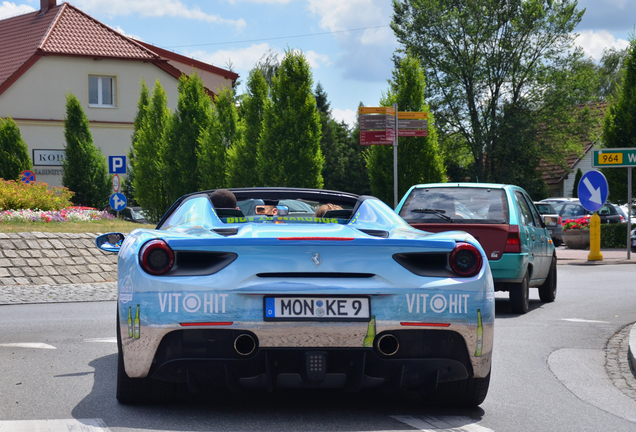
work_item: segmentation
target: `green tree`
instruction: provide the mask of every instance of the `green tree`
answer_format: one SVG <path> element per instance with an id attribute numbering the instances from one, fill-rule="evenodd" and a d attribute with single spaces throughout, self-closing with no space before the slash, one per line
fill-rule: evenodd
<path id="1" fill-rule="evenodd" d="M 636 35 L 630 35 L 630 42 L 624 62 L 624 73 L 621 86 L 616 100 L 612 100 L 606 112 L 603 125 L 602 141 L 605 148 L 636 148 Z M 609 200 L 618 203 L 625 203 L 627 199 L 627 169 L 615 168 L 602 170 L 608 182 L 609 190 Z M 632 175 L 632 194 L 635 190 L 636 180 Z"/>
<path id="2" fill-rule="evenodd" d="M 504 140 L 502 131 L 510 132 L 519 121 L 518 112 L 529 110 L 535 117 L 524 126 L 541 129 L 536 136 L 545 144 L 546 158 L 561 165 L 565 165 L 565 158 L 580 142 L 580 136 L 590 134 L 593 124 L 587 110 L 575 109 L 576 105 L 593 100 L 596 83 L 593 78 L 593 71 L 585 67 L 581 49 L 572 49 L 575 36 L 573 31 L 584 13 L 577 10 L 577 0 L 509 0 L 505 2 L 489 0 L 467 0 L 460 2 L 449 2 L 445 0 L 394 0 L 393 29 L 403 49 L 418 57 L 426 71 L 428 100 L 435 113 L 438 127 L 445 140 L 447 136 L 462 135 L 453 142 L 466 143 L 472 157 L 472 178 L 481 181 L 499 181 L 500 166 L 496 154 L 515 157 L 516 142 Z M 528 155 L 520 153 L 519 160 Z M 538 180 L 536 174 L 530 182 Z"/>
<path id="3" fill-rule="evenodd" d="M 31 160 L 28 152 L 28 148 L 21 136 L 20 129 L 13 119 L 9 117 L 5 119 L 0 118 L 0 178 L 7 180 L 18 180 L 22 171 L 27 170 L 31 168 Z"/>
<path id="4" fill-rule="evenodd" d="M 432 117 L 429 113 L 427 137 L 404 137 L 398 139 L 398 199 L 402 197 L 412 185 L 422 183 L 445 182 L 445 172 Z M 389 89 L 380 102 L 380 106 L 391 106 L 396 102 L 399 111 L 422 112 L 428 112 L 429 108 L 425 101 L 425 77 L 418 60 L 414 57 L 408 55 L 402 58 L 392 73 L 393 77 L 389 82 Z M 369 173 L 372 193 L 390 205 L 394 204 L 394 162 L 392 146 L 375 145 L 370 148 L 367 166 Z"/>
<path id="5" fill-rule="evenodd" d="M 346 141 L 348 137 L 348 128 L 343 124 L 336 122 L 331 115 L 330 105 L 327 94 L 319 82 L 316 86 L 314 95 L 316 100 L 316 106 L 320 117 L 321 129 L 321 140 L 320 145 L 324 160 L 322 171 L 325 189 L 338 190 L 348 190 L 349 185 L 346 182 L 346 173 L 345 169 L 346 161 Z"/>
<path id="6" fill-rule="evenodd" d="M 241 113 L 244 130 L 243 139 L 238 141 L 228 150 L 228 187 L 253 187 L 261 185 L 257 165 L 257 151 L 261 133 L 264 110 L 269 101 L 269 87 L 260 69 L 255 68 L 250 71 L 247 83 L 247 91 L 243 99 L 241 107 Z"/>
<path id="7" fill-rule="evenodd" d="M 133 186 L 136 200 L 147 212 L 151 221 L 158 222 L 170 205 L 166 190 L 165 179 L 162 174 L 164 166 L 163 159 L 166 132 L 170 119 L 170 111 L 167 105 L 167 96 L 158 79 L 153 90 L 152 98 L 144 105 L 144 99 L 148 97 L 148 90 L 143 82 L 142 86 L 139 104 L 140 110 L 145 106 L 143 117 L 139 118 L 139 124 L 134 135 L 135 143 L 135 153 L 136 159 L 134 167 Z"/>
<path id="8" fill-rule="evenodd" d="M 621 85 L 624 72 L 624 62 L 628 53 L 628 49 L 618 50 L 614 48 L 608 48 L 603 50 L 603 55 L 597 67 L 599 88 L 598 92 L 601 99 L 605 100 L 611 96 L 615 97 Z"/>
<path id="9" fill-rule="evenodd" d="M 319 112 L 325 114 L 329 116 L 331 115 L 330 103 L 328 101 L 328 96 L 320 82 L 316 84 L 315 93 L 316 105 Z"/>
<path id="10" fill-rule="evenodd" d="M 263 55 L 259 61 L 255 66 L 255 69 L 260 70 L 266 82 L 270 88 L 273 86 L 274 77 L 277 77 L 281 65 L 278 59 L 278 55 L 276 51 L 270 49 Z"/>
<path id="11" fill-rule="evenodd" d="M 138 131 L 146 120 L 150 102 L 150 97 L 148 89 L 144 80 L 142 78 L 141 85 L 140 95 L 137 106 L 137 111 L 134 122 L 133 134 L 131 140 L 131 148 L 129 149 L 127 161 L 127 174 L 123 186 L 122 191 L 127 198 L 129 205 L 137 205 L 139 204 L 136 199 L 136 195 L 133 184 L 136 168 L 136 148 L 138 140 Z"/>
<path id="12" fill-rule="evenodd" d="M 363 146 L 359 144 L 360 133 L 359 124 L 359 115 L 353 128 L 350 132 L 346 141 L 345 160 L 345 174 L 344 185 L 340 187 L 336 187 L 337 190 L 343 190 L 362 195 L 370 195 L 372 192 L 367 168 L 366 157 L 369 151 L 368 146 Z M 359 106 L 363 106 L 360 102 Z"/>
<path id="13" fill-rule="evenodd" d="M 211 100 L 207 93 L 200 77 L 195 73 L 190 76 L 181 75 L 178 85 L 178 99 L 177 108 L 173 115 L 166 132 L 166 140 L 163 158 L 166 162 L 163 166 L 163 171 L 165 186 L 169 202 L 173 202 L 185 194 L 199 190 L 200 183 L 197 177 L 199 173 L 198 162 L 198 157 L 200 153 L 200 138 L 203 132 L 208 128 L 211 121 Z"/>
<path id="14" fill-rule="evenodd" d="M 273 81 L 271 92 L 272 103 L 266 107 L 263 123 L 263 128 L 258 148 L 258 167 L 262 185 L 267 186 L 285 186 L 319 188 L 323 187 L 322 169 L 324 158 L 320 149 L 321 132 L 320 127 L 320 119 L 312 89 L 312 75 L 308 62 L 302 53 L 288 50 Z"/>
<path id="15" fill-rule="evenodd" d="M 66 143 L 65 150 L 65 158 L 63 162 L 63 170 L 62 185 L 75 193 L 73 200 L 74 205 L 92 206 L 100 209 L 106 207 L 112 187 L 105 158 L 99 149 L 94 145 L 87 118 L 77 97 L 70 92 L 66 97 L 66 113 L 64 123 L 64 134 Z"/>
<path id="16" fill-rule="evenodd" d="M 232 147 L 239 147 L 243 137 L 243 128 L 239 118 L 235 102 L 234 91 L 230 86 L 222 89 L 215 98 L 211 115 L 211 120 L 208 128 L 204 130 L 200 138 L 199 173 L 201 184 L 201 189 L 212 189 L 223 188 L 227 186 L 227 167 L 228 153 Z"/>
<path id="17" fill-rule="evenodd" d="M 579 167 L 576 172 L 575 176 L 572 193 L 572 197 L 574 198 L 578 198 L 578 186 L 583 174 L 581 169 Z"/>

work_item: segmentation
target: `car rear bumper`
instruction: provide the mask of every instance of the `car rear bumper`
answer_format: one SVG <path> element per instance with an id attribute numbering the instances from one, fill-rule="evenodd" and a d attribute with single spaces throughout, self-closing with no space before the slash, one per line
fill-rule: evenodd
<path id="1" fill-rule="evenodd" d="M 489 262 L 493 278 L 495 283 L 506 282 L 516 283 L 521 282 L 527 270 L 529 262 L 529 255 L 525 253 L 504 253 L 499 260 L 489 260 Z"/>
<path id="2" fill-rule="evenodd" d="M 333 326 L 301 325 L 276 329 L 268 328 L 266 324 L 228 328 L 158 329 L 141 327 L 142 339 L 122 338 L 126 374 L 131 378 L 148 376 L 156 379 L 186 383 L 191 385 L 224 384 L 232 390 L 254 387 L 309 388 L 343 388 L 349 390 L 379 387 L 386 389 L 413 388 L 429 385 L 433 377 L 435 383 L 464 379 L 471 377 L 485 378 L 490 370 L 494 328 L 493 323 L 484 323 L 479 343 L 477 330 L 474 326 L 454 325 L 447 329 L 406 328 L 399 326 L 388 326 L 378 322 L 378 331 L 372 347 L 362 347 L 360 341 L 366 335 L 354 326 L 346 326 L 335 331 Z M 314 354 L 325 360 L 325 375 L 316 381 L 307 377 L 306 357 Z M 127 330 L 122 326 L 122 333 Z"/>
<path id="3" fill-rule="evenodd" d="M 148 375 L 154 379 L 187 384 L 190 390 L 195 391 L 201 387 L 216 386 L 226 387 L 231 391 L 253 388 L 273 389 L 278 388 L 329 388 L 359 391 L 364 389 L 433 391 L 439 383 L 466 379 L 474 376 L 485 377 L 490 369 L 490 353 L 477 358 L 478 374 L 473 366 L 474 356 L 470 355 L 465 339 L 457 331 L 435 330 L 394 330 L 378 333 L 374 347 L 363 348 L 313 347 L 272 347 L 260 346 L 256 333 L 243 330 L 217 329 L 199 329 L 195 330 L 179 330 L 168 333 L 161 341 Z M 254 340 L 254 346 L 245 345 L 237 349 L 236 339 L 248 336 Z M 385 344 L 383 336 L 396 338 Z M 491 337 L 492 326 L 483 332 Z"/>

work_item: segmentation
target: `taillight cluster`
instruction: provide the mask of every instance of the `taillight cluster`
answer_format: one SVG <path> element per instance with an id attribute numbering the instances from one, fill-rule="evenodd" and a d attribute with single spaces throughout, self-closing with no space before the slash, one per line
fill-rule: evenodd
<path id="1" fill-rule="evenodd" d="M 505 247 L 504 253 L 521 253 L 521 241 L 520 237 L 519 228 L 517 225 L 510 225 Z"/>
<path id="2" fill-rule="evenodd" d="M 450 255 L 449 260 L 450 265 L 453 271 L 459 275 L 465 277 L 471 277 L 478 274 L 482 267 L 482 257 L 478 249 L 470 243 L 458 242 Z"/>
<path id="3" fill-rule="evenodd" d="M 174 253 L 172 250 L 164 240 L 155 239 L 145 243 L 140 250 L 139 259 L 140 264 L 143 270 L 152 275 L 161 275 L 165 274 L 171 270 L 175 262 Z"/>

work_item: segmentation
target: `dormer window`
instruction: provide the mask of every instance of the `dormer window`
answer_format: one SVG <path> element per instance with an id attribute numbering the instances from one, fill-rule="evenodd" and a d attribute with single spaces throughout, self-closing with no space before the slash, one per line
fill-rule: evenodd
<path id="1" fill-rule="evenodd" d="M 115 107 L 115 77 L 97 76 L 90 75 L 89 78 L 89 107 Z"/>

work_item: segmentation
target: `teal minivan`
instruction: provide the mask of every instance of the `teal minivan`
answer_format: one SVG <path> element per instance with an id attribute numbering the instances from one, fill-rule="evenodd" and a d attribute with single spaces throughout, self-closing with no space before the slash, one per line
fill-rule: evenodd
<path id="1" fill-rule="evenodd" d="M 556 299 L 557 283 L 557 260 L 554 245 L 549 232 L 529 195 L 522 188 L 512 185 L 476 183 L 438 183 L 413 185 L 397 205 L 396 212 L 413 227 L 429 232 L 464 231 L 470 234 L 480 242 L 489 260 L 496 291 L 509 291 L 511 310 L 515 313 L 526 313 L 529 308 L 529 288 L 537 287 L 541 302 L 552 302 Z"/>

